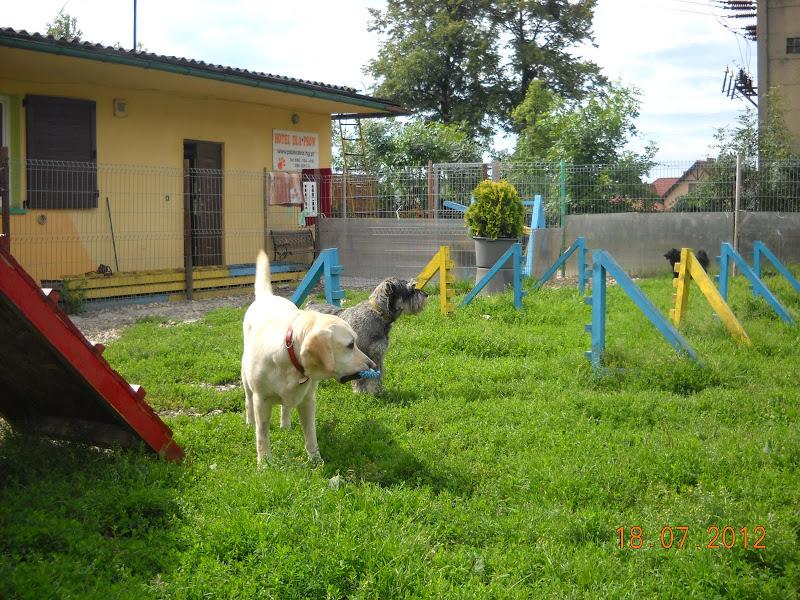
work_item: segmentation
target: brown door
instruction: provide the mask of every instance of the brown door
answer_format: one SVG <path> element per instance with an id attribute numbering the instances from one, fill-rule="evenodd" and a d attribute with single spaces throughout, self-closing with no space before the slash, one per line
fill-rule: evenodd
<path id="1" fill-rule="evenodd" d="M 184 141 L 184 158 L 189 167 L 187 180 L 189 185 L 190 201 L 192 262 L 194 266 L 216 266 L 223 265 L 223 191 L 222 144 L 218 143 L 197 141 Z"/>

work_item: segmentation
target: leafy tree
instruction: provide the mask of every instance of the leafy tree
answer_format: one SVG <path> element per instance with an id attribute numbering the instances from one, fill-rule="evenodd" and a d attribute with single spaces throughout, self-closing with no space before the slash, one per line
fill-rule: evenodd
<path id="1" fill-rule="evenodd" d="M 651 142 L 641 154 L 623 150 L 627 144 L 639 134 L 634 122 L 639 113 L 639 91 L 633 88 L 626 88 L 618 84 L 609 84 L 604 93 L 594 95 L 583 102 L 576 103 L 547 88 L 544 82 L 537 80 L 532 82 L 524 100 L 511 114 L 520 131 L 511 159 L 516 163 L 537 163 L 549 188 L 547 194 L 552 197 L 558 196 L 558 181 L 554 179 L 560 160 L 566 161 L 567 193 L 569 197 L 569 209 L 573 212 L 601 212 L 651 209 L 658 196 L 642 179 L 653 166 L 657 147 Z"/>
<path id="2" fill-rule="evenodd" d="M 427 163 L 474 162 L 482 162 L 482 147 L 468 136 L 463 127 L 416 119 L 406 122 L 394 119 L 362 121 L 362 132 L 365 138 L 366 158 L 370 173 L 370 179 L 374 182 L 376 193 L 380 198 L 393 198 L 393 209 L 422 209 L 424 203 L 421 199 L 426 196 L 428 185 Z M 341 142 L 334 131 L 333 150 L 333 166 L 342 168 Z M 451 183 L 447 177 L 439 177 L 440 194 L 449 193 Z M 470 184 L 474 186 L 481 179 L 477 177 Z"/>
<path id="3" fill-rule="evenodd" d="M 62 9 L 56 16 L 53 22 L 47 24 L 46 34 L 53 37 L 70 41 L 79 41 L 84 33 L 78 27 L 77 18 L 71 16 Z"/>
<path id="4" fill-rule="evenodd" d="M 405 123 L 395 119 L 362 121 L 362 131 L 365 141 L 367 163 L 371 170 L 381 170 L 387 167 L 427 166 L 428 161 L 439 162 L 482 162 L 482 147 L 470 138 L 462 126 L 450 125 L 416 119 Z M 341 144 L 338 135 L 334 131 L 334 166 L 342 167 Z"/>
<path id="5" fill-rule="evenodd" d="M 784 111 L 782 99 L 775 90 L 770 90 L 768 98 L 768 112 L 760 125 L 756 111 L 748 108 L 738 116 L 736 125 L 717 129 L 712 149 L 717 151 L 717 158 L 707 169 L 706 177 L 700 181 L 694 191 L 681 198 L 672 209 L 678 211 L 700 211 L 733 210 L 735 201 L 735 176 L 737 154 L 740 158 L 742 174 L 740 208 L 747 210 L 796 210 L 800 202 L 800 155 L 792 151 L 790 139 L 783 116 Z"/>
<path id="6" fill-rule="evenodd" d="M 605 80 L 594 63 L 579 60 L 569 52 L 570 47 L 592 41 L 591 24 L 596 0 L 388 0 L 386 11 L 372 9 L 369 29 L 386 37 L 376 57 L 364 70 L 380 81 L 375 94 L 390 97 L 416 111 L 427 119 L 450 123 L 465 122 L 471 135 L 487 135 L 495 122 L 507 130 L 515 129 L 510 112 L 524 98 L 530 82 L 538 77 L 549 88 L 568 98 L 580 98 L 592 84 L 604 84 Z"/>
<path id="7" fill-rule="evenodd" d="M 365 70 L 381 81 L 376 90 L 376 94 L 394 99 L 433 121 L 439 121 L 446 124 L 466 123 L 471 135 L 488 134 L 485 117 L 492 95 L 493 85 L 497 83 L 497 56 L 493 49 L 492 32 L 483 15 L 485 0 L 388 0 L 386 10 L 370 9 L 372 20 L 368 29 L 387 36 L 376 58 L 369 62 Z"/>
<path id="8" fill-rule="evenodd" d="M 488 3 L 487 9 L 494 28 L 505 42 L 501 54 L 509 58 L 502 67 L 497 96 L 496 117 L 505 130 L 517 130 L 511 112 L 523 102 L 531 83 L 537 80 L 564 98 L 577 99 L 584 97 L 587 90 L 608 83 L 597 64 L 579 59 L 570 53 L 570 49 L 587 42 L 593 43 L 592 21 L 597 0 L 500 0 Z"/>

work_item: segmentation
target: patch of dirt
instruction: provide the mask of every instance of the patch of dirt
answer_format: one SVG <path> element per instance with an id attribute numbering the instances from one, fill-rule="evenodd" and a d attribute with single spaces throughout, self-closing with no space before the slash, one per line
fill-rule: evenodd
<path id="1" fill-rule="evenodd" d="M 156 411 L 160 417 L 174 417 L 179 416 L 202 417 L 208 417 L 223 414 L 225 411 L 221 409 L 213 409 L 206 412 L 201 412 L 191 407 L 186 409 L 168 409 Z"/>
<path id="2" fill-rule="evenodd" d="M 84 313 L 69 316 L 73 322 L 91 342 L 105 344 L 118 338 L 125 327 L 129 326 L 146 317 L 156 317 L 168 319 L 161 327 L 171 327 L 197 321 L 209 312 L 221 308 L 243 307 L 248 305 L 254 300 L 251 294 L 198 300 L 140 304 L 134 304 L 109 308 L 94 308 L 89 302 Z M 293 291 L 289 288 L 275 288 L 274 293 L 288 298 Z"/>

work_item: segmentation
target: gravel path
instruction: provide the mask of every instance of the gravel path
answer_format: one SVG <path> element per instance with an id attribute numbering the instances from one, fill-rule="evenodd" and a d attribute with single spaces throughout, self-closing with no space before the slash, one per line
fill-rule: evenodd
<path id="1" fill-rule="evenodd" d="M 105 344 L 118 338 L 125 327 L 133 324 L 142 318 L 153 316 L 165 318 L 178 323 L 187 323 L 199 320 L 207 313 L 218 308 L 243 307 L 252 302 L 252 296 L 248 295 L 190 301 L 140 304 L 108 308 L 93 309 L 90 305 L 82 314 L 69 316 L 73 322 L 91 342 Z"/>

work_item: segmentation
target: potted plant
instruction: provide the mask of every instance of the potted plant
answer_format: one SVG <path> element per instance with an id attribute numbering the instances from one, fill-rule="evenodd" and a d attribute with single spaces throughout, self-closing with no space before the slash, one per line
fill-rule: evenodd
<path id="1" fill-rule="evenodd" d="M 478 184 L 473 193 L 474 200 L 467 209 L 465 216 L 466 223 L 472 233 L 475 244 L 476 258 L 476 284 L 485 274 L 510 247 L 518 241 L 523 230 L 524 210 L 523 204 L 515 187 L 504 180 L 498 181 L 485 180 Z M 513 279 L 513 270 L 509 264 L 483 289 L 488 293 L 502 291 Z"/>

